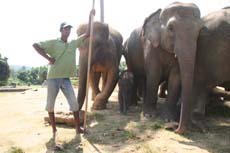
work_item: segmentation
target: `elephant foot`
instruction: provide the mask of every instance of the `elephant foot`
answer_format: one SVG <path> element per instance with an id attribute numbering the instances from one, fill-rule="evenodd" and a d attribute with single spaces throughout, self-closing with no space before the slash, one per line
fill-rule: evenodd
<path id="1" fill-rule="evenodd" d="M 192 131 L 200 132 L 204 133 L 207 132 L 208 128 L 207 125 L 206 125 L 204 120 L 196 120 L 195 122 L 193 119 L 189 127 L 189 129 Z"/>
<path id="2" fill-rule="evenodd" d="M 94 103 L 92 107 L 93 110 L 101 110 L 106 109 L 106 103 L 99 103 L 101 104 Z"/>
<path id="3" fill-rule="evenodd" d="M 156 107 L 149 107 L 148 105 L 144 105 L 143 114 L 145 118 L 152 118 L 157 116 L 157 112 Z"/>
<path id="4" fill-rule="evenodd" d="M 191 124 L 189 126 L 190 129 L 194 131 L 202 132 L 206 132 L 208 128 L 208 126 L 204 123 L 207 123 L 205 117 L 205 115 L 200 113 L 194 112 L 191 120 Z"/>
<path id="5" fill-rule="evenodd" d="M 165 128 L 166 130 L 175 131 L 176 130 L 178 126 L 178 122 L 169 122 L 165 124 Z"/>
<path id="6" fill-rule="evenodd" d="M 127 113 L 128 108 L 120 108 L 119 111 L 121 114 L 126 115 Z"/>
<path id="7" fill-rule="evenodd" d="M 174 122 L 177 121 L 175 122 L 179 121 L 179 119 L 180 115 L 179 117 L 180 114 L 175 110 L 166 109 L 164 112 L 163 110 L 162 117 L 166 122 Z"/>
<path id="8" fill-rule="evenodd" d="M 186 127 L 182 127 L 180 126 L 174 131 L 178 134 L 184 134 L 186 131 Z"/>
<path id="9" fill-rule="evenodd" d="M 189 127 L 190 130 L 193 131 L 197 132 L 206 133 L 208 128 L 207 127 L 202 121 L 198 121 L 200 122 L 192 123 L 191 124 Z"/>
<path id="10" fill-rule="evenodd" d="M 146 119 L 155 118 L 157 115 L 156 111 L 149 113 L 144 113 L 144 118 Z"/>

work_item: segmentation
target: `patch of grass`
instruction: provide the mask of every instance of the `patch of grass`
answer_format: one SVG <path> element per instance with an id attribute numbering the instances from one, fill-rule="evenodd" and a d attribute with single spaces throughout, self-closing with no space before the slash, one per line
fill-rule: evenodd
<path id="1" fill-rule="evenodd" d="M 141 152 L 144 153 L 160 153 L 163 151 L 159 151 L 161 150 L 154 147 L 155 148 L 153 148 L 149 146 L 149 145 L 145 143 L 142 143 L 138 145 L 137 148 L 141 148 Z"/>
<path id="2" fill-rule="evenodd" d="M 10 148 L 6 153 L 26 153 L 23 151 L 24 150 L 19 147 L 14 146 Z"/>
<path id="3" fill-rule="evenodd" d="M 152 130 L 155 130 L 164 128 L 164 123 L 162 122 L 155 122 L 151 124 L 150 127 Z"/>
<path id="4" fill-rule="evenodd" d="M 129 131 L 125 131 L 124 130 L 123 135 L 126 139 L 136 139 L 137 137 L 138 136 L 134 133 Z"/>
<path id="5" fill-rule="evenodd" d="M 152 130 L 156 130 L 164 128 L 164 122 L 159 120 L 156 120 L 158 121 L 143 123 L 144 124 L 140 124 L 136 127 L 139 128 L 141 130 L 148 130 L 146 129 Z"/>
<path id="6" fill-rule="evenodd" d="M 80 139 L 77 139 L 75 138 L 70 141 L 68 142 L 63 142 L 62 146 L 63 146 L 64 149 L 59 151 L 55 151 L 58 153 L 82 153 L 83 151 L 83 149 L 80 145 Z"/>
<path id="7" fill-rule="evenodd" d="M 99 114 L 101 113 L 92 112 L 94 113 L 90 113 L 88 116 L 89 120 L 94 120 L 101 121 L 105 120 L 105 118 L 104 114 Z"/>

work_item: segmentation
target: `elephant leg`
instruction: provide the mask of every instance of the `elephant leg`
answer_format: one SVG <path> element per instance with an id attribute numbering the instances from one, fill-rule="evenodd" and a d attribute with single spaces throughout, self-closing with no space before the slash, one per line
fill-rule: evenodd
<path id="1" fill-rule="evenodd" d="M 178 103 L 180 96 L 181 87 L 180 80 L 180 75 L 178 70 L 176 69 L 171 71 L 170 74 L 168 81 L 168 94 L 166 100 L 166 113 L 165 111 L 166 116 L 165 116 L 167 120 L 172 121 L 177 121 L 179 120 L 180 110 L 178 107 Z"/>
<path id="2" fill-rule="evenodd" d="M 146 96 L 144 96 L 144 104 L 143 108 L 144 116 L 147 117 L 152 117 L 156 116 L 156 108 L 157 100 L 158 90 L 158 86 L 160 81 L 160 77 L 158 76 L 153 76 L 149 74 L 147 74 L 146 87 Z M 156 75 L 156 74 L 157 73 L 153 74 Z"/>
<path id="3" fill-rule="evenodd" d="M 145 80 L 141 78 L 142 79 L 137 80 L 137 100 L 141 100 L 140 97 L 144 97 L 144 93 L 145 95 L 144 91 L 145 93 L 144 88 L 144 82 Z M 136 105 L 138 104 L 136 103 L 135 103 Z"/>
<path id="4" fill-rule="evenodd" d="M 128 98 L 128 95 L 123 92 L 122 95 L 123 101 L 122 105 L 123 104 L 122 108 L 123 107 L 122 113 L 123 112 L 124 115 L 126 115 L 128 108 L 127 102 Z"/>
<path id="5" fill-rule="evenodd" d="M 122 95 L 123 91 L 121 87 L 119 87 L 118 95 L 119 109 L 120 113 L 123 113 L 123 106 L 124 100 L 123 102 L 124 97 L 123 99 L 123 93 Z"/>
<path id="6" fill-rule="evenodd" d="M 105 86 L 107 79 L 107 74 L 106 73 L 102 73 L 102 89 L 101 87 L 102 91 L 105 87 Z"/>
<path id="7" fill-rule="evenodd" d="M 96 95 L 99 93 L 100 93 L 99 85 L 101 74 L 102 73 L 93 72 L 93 70 L 90 74 L 90 82 L 92 91 L 92 95 L 91 99 L 94 100 Z"/>
<path id="8" fill-rule="evenodd" d="M 190 128 L 194 128 L 194 127 L 202 131 L 205 131 L 206 127 L 204 119 L 205 119 L 206 106 L 208 98 L 208 91 L 210 91 L 206 89 L 202 89 L 200 90 L 195 90 L 196 92 L 197 97 L 194 109 L 193 110 L 191 118 L 191 125 L 189 126 L 193 126 Z"/>
<path id="9" fill-rule="evenodd" d="M 112 68 L 108 71 L 107 76 L 107 80 L 104 88 L 95 98 L 93 105 L 93 109 L 98 110 L 105 109 L 106 107 L 106 105 L 108 101 L 108 99 L 112 93 L 115 87 L 118 80 L 119 75 L 119 71 L 118 69 L 114 70 L 114 68 Z"/>
<path id="10" fill-rule="evenodd" d="M 138 81 L 136 80 L 138 80 L 136 76 L 134 76 L 133 87 L 132 91 L 130 92 L 132 92 L 131 95 L 131 99 L 129 105 L 136 104 L 137 104 L 138 97 L 137 94 L 137 87 Z"/>

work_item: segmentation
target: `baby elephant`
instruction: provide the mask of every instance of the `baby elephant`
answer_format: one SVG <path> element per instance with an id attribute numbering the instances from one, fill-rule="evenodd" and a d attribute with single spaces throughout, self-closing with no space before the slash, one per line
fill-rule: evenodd
<path id="1" fill-rule="evenodd" d="M 120 111 L 122 114 L 126 114 L 128 109 L 128 106 L 130 106 L 132 102 L 131 101 L 133 86 L 133 77 L 134 79 L 132 72 L 127 71 L 129 70 L 125 70 L 121 72 L 119 76 L 118 85 L 119 89 L 118 94 L 119 105 Z"/>

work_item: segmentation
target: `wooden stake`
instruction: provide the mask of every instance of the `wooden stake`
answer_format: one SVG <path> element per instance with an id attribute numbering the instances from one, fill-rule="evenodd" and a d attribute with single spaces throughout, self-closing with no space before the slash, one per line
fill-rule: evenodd
<path id="1" fill-rule="evenodd" d="M 104 23 L 104 0 L 100 0 L 100 4 L 101 16 L 101 22 Z"/>
<path id="2" fill-rule="evenodd" d="M 85 107 L 84 122 L 84 130 L 86 130 L 87 113 L 88 105 L 88 100 L 89 84 L 89 78 L 91 66 L 91 62 L 92 46 L 93 31 L 93 27 L 94 15 L 91 15 L 90 22 L 91 23 L 90 28 L 90 33 L 89 46 L 88 61 L 87 77 L 86 92 Z M 93 0 L 92 9 L 96 8 L 95 7 L 95 0 Z"/>

